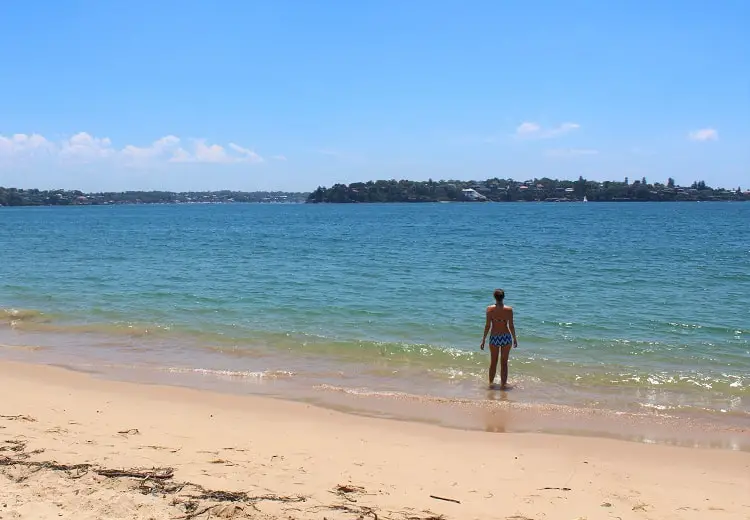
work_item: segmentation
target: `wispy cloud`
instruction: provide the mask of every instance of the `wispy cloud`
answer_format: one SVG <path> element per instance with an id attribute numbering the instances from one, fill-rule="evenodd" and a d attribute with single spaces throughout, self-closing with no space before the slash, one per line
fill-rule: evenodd
<path id="1" fill-rule="evenodd" d="M 287 161 L 287 157 L 283 155 L 279 154 L 280 155 L 275 155 L 271 156 L 271 159 L 278 161 Z"/>
<path id="2" fill-rule="evenodd" d="M 248 148 L 242 147 L 234 143 L 229 143 L 229 148 L 238 154 L 236 158 L 239 159 L 239 162 L 263 162 L 263 158 L 259 155 L 253 150 Z"/>
<path id="3" fill-rule="evenodd" d="M 533 122 L 522 122 L 516 129 L 515 133 L 516 137 L 526 139 L 545 139 L 557 137 L 570 133 L 580 128 L 579 124 L 571 122 L 565 122 L 555 127 L 547 128 L 542 127 L 540 124 Z"/>
<path id="4" fill-rule="evenodd" d="M 552 157 L 575 157 L 597 155 L 599 154 L 599 151 L 594 149 L 582 149 L 562 148 L 557 149 L 551 149 L 546 151 L 545 155 Z"/>
<path id="5" fill-rule="evenodd" d="M 105 137 L 97 137 L 85 132 L 80 132 L 71 137 L 56 141 L 52 141 L 39 134 L 15 134 L 11 136 L 0 135 L 0 158 L 16 162 L 42 157 L 55 159 L 61 162 L 80 163 L 88 163 L 105 160 L 117 162 L 127 166 L 151 165 L 159 163 L 208 163 L 213 164 L 256 163 L 263 162 L 263 158 L 253 150 L 230 142 L 226 147 L 218 144 L 208 144 L 205 139 L 193 139 L 183 140 L 173 135 L 168 135 L 158 139 L 146 146 L 137 146 L 130 144 L 120 148 L 115 147 L 110 139 Z"/>
<path id="6" fill-rule="evenodd" d="M 688 139 L 692 141 L 702 142 L 709 141 L 718 141 L 719 138 L 717 130 L 712 128 L 703 128 L 705 129 L 700 129 L 689 132 Z"/>
<path id="7" fill-rule="evenodd" d="M 534 135 L 538 134 L 541 130 L 541 126 L 539 124 L 531 122 L 524 122 L 517 127 L 516 131 L 516 135 L 525 136 L 530 135 Z"/>

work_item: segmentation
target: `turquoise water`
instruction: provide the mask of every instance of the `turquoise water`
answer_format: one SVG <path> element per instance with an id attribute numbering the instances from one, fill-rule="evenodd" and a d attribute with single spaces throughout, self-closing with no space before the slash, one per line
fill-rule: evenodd
<path id="1" fill-rule="evenodd" d="M 291 385 L 383 395 L 409 394 L 461 399 L 486 399 L 486 354 L 478 350 L 486 307 L 495 287 L 502 287 L 516 312 L 519 347 L 511 356 L 512 399 L 524 403 L 558 404 L 639 412 L 687 413 L 750 424 L 750 203 L 604 204 L 517 204 L 323 205 L 187 205 L 0 209 L 0 340 L 8 357 L 31 345 L 35 359 L 90 368 L 141 368 L 164 374 L 194 374 L 203 381 L 214 377 L 252 392 L 268 383 L 276 393 Z"/>

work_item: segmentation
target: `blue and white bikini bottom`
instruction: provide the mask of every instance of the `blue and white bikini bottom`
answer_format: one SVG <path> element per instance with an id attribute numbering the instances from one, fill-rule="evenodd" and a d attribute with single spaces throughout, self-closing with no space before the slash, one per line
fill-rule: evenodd
<path id="1" fill-rule="evenodd" d="M 502 333 L 504 334 L 491 335 L 489 339 L 489 343 L 491 346 L 495 346 L 499 347 L 512 345 L 513 342 L 511 333 Z"/>

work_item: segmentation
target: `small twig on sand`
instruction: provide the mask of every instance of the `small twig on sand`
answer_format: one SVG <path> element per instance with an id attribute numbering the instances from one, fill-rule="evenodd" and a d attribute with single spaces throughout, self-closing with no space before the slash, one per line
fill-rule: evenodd
<path id="1" fill-rule="evenodd" d="M 102 476 L 113 478 L 125 477 L 145 479 L 147 478 L 160 480 L 171 479 L 174 475 L 174 470 L 171 468 L 155 468 L 150 470 L 138 469 L 123 470 L 105 469 L 97 469 L 96 473 Z"/>
<path id="2" fill-rule="evenodd" d="M 364 519 L 364 515 L 373 515 L 374 520 L 378 520 L 379 518 L 376 512 L 372 508 L 361 506 L 335 505 L 329 506 L 322 506 L 326 509 L 330 510 L 343 511 L 355 514 L 360 514 L 360 519 Z"/>
<path id="3" fill-rule="evenodd" d="M 338 484 L 336 487 L 334 492 L 338 494 L 362 493 L 366 490 L 363 487 L 351 485 L 344 485 Z"/>
<path id="4" fill-rule="evenodd" d="M 146 445 L 144 446 L 140 446 L 136 449 L 146 449 L 161 450 L 168 451 L 171 453 L 176 453 L 182 450 L 182 447 L 173 449 L 168 447 L 155 445 Z"/>
<path id="5" fill-rule="evenodd" d="M 137 428 L 134 428 L 126 430 L 116 432 L 122 435 L 135 435 L 140 434 L 139 430 Z"/>
<path id="6" fill-rule="evenodd" d="M 211 500 L 219 502 L 243 502 L 252 504 L 257 502 L 268 501 L 289 503 L 300 502 L 304 502 L 308 499 L 303 496 L 283 496 L 271 494 L 252 496 L 245 492 L 219 491 L 205 489 L 201 486 L 194 484 L 189 484 L 200 492 L 196 495 L 189 495 L 188 498 L 199 500 Z"/>
<path id="7" fill-rule="evenodd" d="M 211 464 L 215 464 L 232 465 L 232 466 L 235 465 L 235 464 L 228 460 L 224 459 L 214 459 L 208 462 Z"/>
<path id="8" fill-rule="evenodd" d="M 460 501 L 455 499 L 442 497 L 433 495 L 429 495 L 431 496 L 429 497 L 438 500 L 440 500 L 454 503 L 458 504 L 462 503 Z"/>
<path id="9" fill-rule="evenodd" d="M 348 496 L 349 494 L 358 493 L 363 493 L 366 491 L 363 487 L 346 484 L 346 485 L 339 484 L 330 492 L 350 502 L 357 502 L 357 500 Z"/>
<path id="10" fill-rule="evenodd" d="M 543 487 L 545 488 L 540 488 L 540 490 L 556 490 L 567 491 L 571 491 L 571 488 L 565 487 Z"/>
<path id="11" fill-rule="evenodd" d="M 0 415 L 0 418 L 8 420 L 21 420 L 29 422 L 36 422 L 36 419 L 30 416 L 26 415 Z"/>
<path id="12" fill-rule="evenodd" d="M 219 502 L 225 501 L 234 502 L 247 501 L 249 497 L 246 492 L 239 492 L 219 491 L 205 490 L 201 489 L 201 494 L 197 495 L 191 495 L 190 498 L 201 500 L 211 500 Z"/>

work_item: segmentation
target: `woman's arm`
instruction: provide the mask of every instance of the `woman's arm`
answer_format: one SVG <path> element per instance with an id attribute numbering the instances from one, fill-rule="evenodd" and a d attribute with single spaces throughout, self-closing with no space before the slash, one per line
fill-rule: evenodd
<path id="1" fill-rule="evenodd" d="M 485 345 L 486 337 L 490 329 L 491 322 L 489 309 L 487 309 L 486 312 L 486 321 L 484 330 L 483 337 L 480 348 L 483 350 Z"/>
<path id="2" fill-rule="evenodd" d="M 513 310 L 511 307 L 509 310 L 508 328 L 513 338 L 513 344 L 514 348 L 518 347 L 514 323 Z"/>

